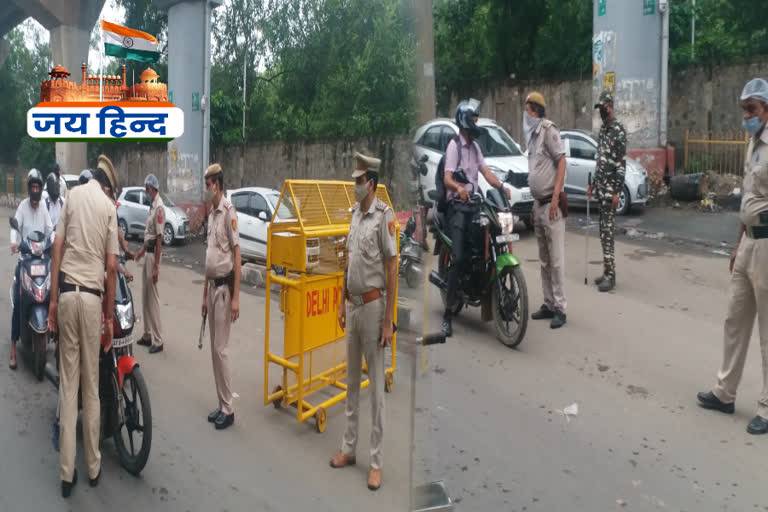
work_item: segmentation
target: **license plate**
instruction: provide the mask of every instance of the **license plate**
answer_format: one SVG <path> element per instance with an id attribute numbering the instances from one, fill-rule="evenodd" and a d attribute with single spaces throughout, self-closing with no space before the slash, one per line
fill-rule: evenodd
<path id="1" fill-rule="evenodd" d="M 117 338 L 113 339 L 113 348 L 122 348 L 127 346 L 133 343 L 133 339 L 130 335 L 126 337 L 122 338 Z"/>
<path id="2" fill-rule="evenodd" d="M 30 265 L 30 273 L 31 277 L 37 277 L 44 276 L 46 272 L 46 266 L 41 264 Z"/>
<path id="3" fill-rule="evenodd" d="M 529 192 L 523 192 L 522 195 L 522 200 L 525 201 L 529 201 L 533 200 L 532 194 Z"/>
<path id="4" fill-rule="evenodd" d="M 519 234 L 516 234 L 512 233 L 514 234 L 500 235 L 496 237 L 496 241 L 499 245 L 500 244 L 518 241 L 520 237 L 519 238 Z"/>

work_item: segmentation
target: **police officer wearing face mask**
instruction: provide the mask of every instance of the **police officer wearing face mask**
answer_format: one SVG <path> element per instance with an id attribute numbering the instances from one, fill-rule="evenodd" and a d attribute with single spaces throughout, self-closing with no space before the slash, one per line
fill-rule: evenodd
<path id="1" fill-rule="evenodd" d="M 347 246 L 348 259 L 338 320 L 342 329 L 346 329 L 347 367 L 346 426 L 340 451 L 329 461 L 332 468 L 339 468 L 354 464 L 358 433 L 359 401 L 362 361 L 365 355 L 370 382 L 372 406 L 372 422 L 370 440 L 370 466 L 367 486 L 371 490 L 376 490 L 382 485 L 382 445 L 384 416 L 385 348 L 391 344 L 394 333 L 394 315 L 396 283 L 398 276 L 395 214 L 388 205 L 376 198 L 380 160 L 356 153 L 357 166 L 351 177 L 356 179 L 354 195 L 357 202 L 353 207 Z"/>
<path id="2" fill-rule="evenodd" d="M 43 181 L 41 173 L 37 169 L 33 169 L 28 172 L 27 187 L 29 197 L 22 201 L 18 207 L 15 216 L 20 232 L 12 229 L 10 234 L 11 246 L 11 251 L 14 255 L 19 252 L 19 243 L 31 233 L 37 231 L 42 232 L 47 239 L 53 232 L 53 226 L 45 204 L 41 202 L 43 186 Z M 17 366 L 16 355 L 16 343 L 20 335 L 20 321 L 17 306 L 20 282 L 19 264 L 17 263 L 15 274 L 16 279 L 13 288 L 14 297 L 12 319 L 11 349 L 9 367 L 14 370 Z"/>
<path id="3" fill-rule="evenodd" d="M 768 433 L 768 291 L 768 204 L 768 132 L 765 128 L 768 117 L 768 82 L 762 79 L 752 79 L 744 88 L 741 97 L 741 107 L 743 114 L 743 128 L 751 135 L 745 161 L 740 214 L 741 222 L 737 247 L 730 260 L 730 296 L 724 330 L 724 356 L 713 391 L 699 393 L 697 399 L 702 407 L 730 414 L 735 412 L 734 404 L 738 385 L 741 379 L 754 323 L 757 315 L 762 358 L 763 386 L 757 408 L 757 414 L 748 425 L 747 432 L 755 435 Z"/>

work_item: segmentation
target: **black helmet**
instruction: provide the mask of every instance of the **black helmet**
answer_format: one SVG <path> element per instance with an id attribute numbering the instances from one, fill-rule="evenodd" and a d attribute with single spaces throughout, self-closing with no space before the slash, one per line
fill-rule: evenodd
<path id="1" fill-rule="evenodd" d="M 51 171 L 46 179 L 46 189 L 48 193 L 54 200 L 58 198 L 60 194 L 60 184 L 55 173 Z"/>
<path id="2" fill-rule="evenodd" d="M 27 178 L 27 189 L 29 196 L 32 201 L 36 202 L 40 201 L 42 194 L 43 183 L 43 179 L 41 174 L 38 170 L 33 168 L 33 169 L 29 171 Z M 31 187 L 35 183 L 39 186 L 39 190 L 35 193 L 32 192 Z"/>
<path id="3" fill-rule="evenodd" d="M 85 169 L 80 173 L 78 181 L 79 181 L 79 184 L 86 184 L 93 176 L 93 175 L 90 169 Z"/>
<path id="4" fill-rule="evenodd" d="M 477 137 L 481 131 L 472 117 L 479 116 L 480 101 L 473 99 L 460 102 L 456 111 L 455 121 L 460 130 L 468 130 L 473 137 Z"/>

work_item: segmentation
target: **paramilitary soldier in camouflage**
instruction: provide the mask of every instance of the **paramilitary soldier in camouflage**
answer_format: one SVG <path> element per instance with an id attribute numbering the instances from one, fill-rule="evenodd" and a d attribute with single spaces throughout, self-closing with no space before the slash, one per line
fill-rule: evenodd
<path id="1" fill-rule="evenodd" d="M 594 107 L 599 109 L 603 124 L 599 133 L 597 163 L 594 184 L 590 186 L 586 194 L 589 200 L 594 186 L 600 206 L 599 224 L 604 263 L 604 274 L 594 280 L 601 292 L 607 292 L 615 288 L 616 280 L 615 268 L 614 243 L 615 211 L 618 205 L 620 193 L 624 184 L 625 172 L 626 137 L 625 130 L 622 124 L 615 119 L 612 94 L 608 91 L 603 91 Z"/>

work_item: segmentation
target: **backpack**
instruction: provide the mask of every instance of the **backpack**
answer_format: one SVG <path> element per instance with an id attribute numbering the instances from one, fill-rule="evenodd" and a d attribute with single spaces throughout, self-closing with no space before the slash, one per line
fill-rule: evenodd
<path id="1" fill-rule="evenodd" d="M 448 205 L 447 196 L 447 191 L 445 187 L 444 180 L 445 163 L 446 155 L 444 153 L 438 164 L 435 176 L 435 187 L 437 198 L 435 202 L 437 211 L 441 213 L 446 213 Z M 456 135 L 450 140 L 454 141 L 458 149 L 457 169 L 460 168 L 462 155 L 460 135 Z M 477 151 L 476 142 L 473 141 L 471 146 L 473 151 Z M 446 147 L 446 152 L 447 154 L 447 145 Z"/>

